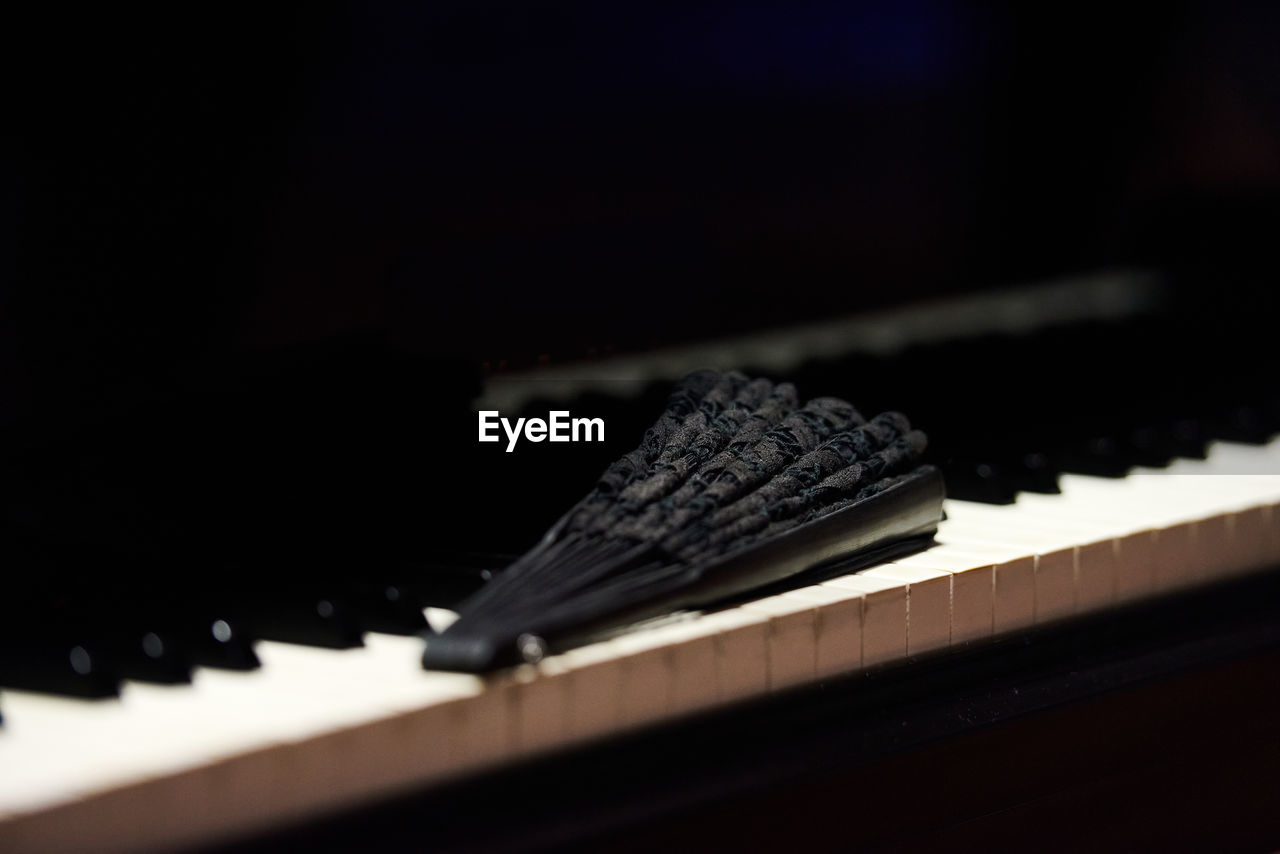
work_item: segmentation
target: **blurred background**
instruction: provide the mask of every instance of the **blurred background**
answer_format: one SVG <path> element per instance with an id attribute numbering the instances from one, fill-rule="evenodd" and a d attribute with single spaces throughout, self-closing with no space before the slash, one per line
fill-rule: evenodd
<path id="1" fill-rule="evenodd" d="M 1007 504 L 1021 491 L 1055 492 L 1062 471 L 1111 476 L 1203 453 L 1214 438 L 1264 443 L 1280 430 L 1275 286 L 1280 263 L 1280 4 L 1190 0 L 1161 3 L 788 0 L 649 2 L 450 0 L 375 3 L 19 6 L 0 22 L 0 408 L 0 684 L 92 696 L 115 693 L 121 677 L 182 682 L 194 666 L 253 668 L 259 637 L 345 648 L 370 631 L 421 632 L 423 605 L 453 606 L 532 543 L 660 413 L 670 377 L 652 364 L 741 368 L 796 382 L 804 396 L 843 395 L 868 416 L 895 407 L 926 431 L 951 495 Z M 827 731 L 902 746 L 897 711 L 924 696 L 961 699 L 934 716 L 980 731 L 967 753 L 942 745 L 886 777 L 874 766 L 850 765 L 871 815 L 924 780 L 988 774 L 1005 793 L 1067 765 L 1111 795 L 1070 801 L 1056 826 L 1035 814 L 1018 831 L 1069 840 L 1128 822 L 1131 839 L 1224 839 L 1241 810 L 1274 831 L 1274 653 L 1259 666 L 1150 691 L 1122 729 L 1114 709 L 1046 720 L 1005 740 L 962 700 L 987 693 L 992 671 L 973 669 L 914 694 L 868 693 L 863 718 L 829 704 Z M 1101 669 L 1075 651 L 1179 644 L 1209 617 L 1230 624 L 1247 597 L 1268 621 L 1265 594 L 1199 600 L 1104 633 L 1088 626 L 1047 659 L 1054 682 L 999 680 L 1030 703 Z M 604 445 L 476 444 L 476 401 L 521 400 L 506 416 L 547 415 L 539 384 L 577 371 L 605 381 L 554 407 L 607 421 Z M 858 799 L 823 778 L 721 821 L 806 809 L 845 820 Z M 406 810 L 401 823 L 412 851 L 440 827 L 491 826 L 492 794 L 480 789 L 468 809 Z M 811 732 L 813 703 L 791 724 L 747 716 L 741 742 L 706 754 L 725 776 L 752 757 L 740 744 Z M 508 787 L 504 806 L 539 814 L 560 789 L 541 767 Z M 591 790 L 622 776 L 626 755 L 559 775 Z M 890 314 L 915 311 L 914 334 L 896 349 L 864 346 L 891 336 Z M 1106 775 L 1142 747 L 1162 762 L 1145 776 Z M 1008 313 L 984 294 L 1044 281 Z M 690 753 L 634 750 L 682 777 Z M 163 635 L 164 661 L 145 659 L 136 642 L 142 631 Z M 793 349 L 785 366 L 754 344 L 777 334 Z M 1002 807 L 967 825 L 978 851 Z M 660 821 L 617 842 L 651 849 Z M 1125 680 L 1164 673 L 1142 657 Z M 1177 835 L 1199 815 L 1201 837 Z M 97 664 L 76 671 L 75 649 Z"/>
<path id="2" fill-rule="evenodd" d="M 388 497 L 386 514 L 419 496 L 454 435 L 472 436 L 474 416 L 465 403 L 503 372 L 623 355 L 1114 266 L 1157 270 L 1196 331 L 1189 352 L 1229 349 L 1270 334 L 1280 175 L 1280 9 L 1259 4 L 1179 1 L 1151 10 L 1105 4 L 984 4 L 945 0 L 803 2 L 336 4 L 147 12 L 32 8 L 3 27 L 7 76 L 0 226 L 0 405 L 10 522 L 147 552 L 167 543 L 280 536 L 279 505 L 300 506 L 297 531 L 314 532 L 318 519 L 358 516 L 352 495 Z M 648 407 L 583 472 L 625 449 L 656 412 Z M 558 513 L 557 498 L 526 522 L 513 549 Z M 1238 359 L 1241 374 L 1260 375 L 1259 344 Z M 565 498 L 591 484 L 586 475 L 565 479 Z M 449 468 L 430 488 L 468 477 Z M 543 470 L 515 482 L 545 487 Z"/>

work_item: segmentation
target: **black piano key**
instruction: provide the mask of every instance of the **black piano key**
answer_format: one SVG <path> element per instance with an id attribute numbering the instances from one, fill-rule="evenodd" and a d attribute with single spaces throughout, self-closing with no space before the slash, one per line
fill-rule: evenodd
<path id="1" fill-rule="evenodd" d="M 515 556 L 486 556 L 485 561 L 467 565 L 451 564 L 447 566 L 433 565 L 428 572 L 415 576 L 408 586 L 417 596 L 424 606 L 452 609 L 463 600 L 479 589 L 493 577 L 515 561 Z"/>
<path id="2" fill-rule="evenodd" d="M 159 591 L 172 588 L 142 582 L 154 579 L 153 569 L 134 565 L 128 574 L 119 568 L 112 568 L 111 577 L 124 580 L 99 589 L 91 594 L 88 587 L 82 589 L 77 613 L 73 624 L 100 639 L 122 677 L 136 680 L 169 684 L 190 682 L 192 663 L 177 622 L 183 603 L 167 600 Z"/>
<path id="3" fill-rule="evenodd" d="M 185 624 L 183 642 L 192 663 L 204 666 L 234 670 L 251 670 L 260 667 L 260 662 L 253 648 L 252 637 L 245 619 L 229 614 L 193 618 Z"/>
<path id="4" fill-rule="evenodd" d="M 1162 468 L 1168 466 L 1177 455 L 1167 428 L 1155 425 L 1144 425 L 1131 428 L 1125 437 L 1124 448 L 1128 456 L 1135 465 L 1153 468 Z"/>
<path id="5" fill-rule="evenodd" d="M 131 630 L 122 632 L 112 639 L 112 654 L 123 677 L 131 679 L 166 684 L 190 683 L 191 679 L 191 656 L 177 631 L 154 626 L 147 628 L 138 628 L 136 624 Z"/>
<path id="6" fill-rule="evenodd" d="M 0 650 L 0 685 L 13 689 L 28 690 L 84 698 L 112 697 L 118 695 L 121 677 L 113 662 L 100 645 L 89 641 L 77 642 L 73 640 L 33 637 L 19 641 L 11 637 Z"/>
<path id="7" fill-rule="evenodd" d="M 391 574 L 395 581 L 378 584 L 358 584 L 353 587 L 350 600 L 366 629 L 396 634 L 415 635 L 427 628 L 423 608 L 430 607 L 452 609 L 486 583 L 497 572 L 514 561 L 515 557 L 503 554 L 472 554 L 463 556 L 454 556 L 446 562 L 403 563 Z"/>
<path id="8" fill-rule="evenodd" d="M 360 585 L 351 598 L 352 607 L 356 609 L 361 623 L 367 630 L 392 634 L 413 635 L 427 628 L 422 605 L 417 597 L 406 585 L 398 583 Z"/>
<path id="9" fill-rule="evenodd" d="M 1038 449 L 1026 436 L 1001 436 L 1000 446 L 983 448 L 985 441 L 977 440 L 970 443 L 975 453 L 955 456 L 953 460 L 960 459 L 969 461 L 968 465 L 974 474 L 982 473 L 985 479 L 997 478 L 1006 491 L 1018 492 L 1027 491 L 1048 494 L 1059 494 L 1058 478 L 1059 466 L 1053 455 L 1047 451 Z"/>
<path id="10" fill-rule="evenodd" d="M 1062 452 L 1062 465 L 1064 471 L 1107 478 L 1121 478 L 1126 476 L 1134 464 L 1132 459 L 1126 454 L 1123 442 L 1114 435 L 1095 435 L 1082 442 L 1073 443 Z"/>
<path id="11" fill-rule="evenodd" d="M 1209 424 L 1209 431 L 1216 438 L 1233 442 L 1258 445 L 1266 444 L 1275 432 L 1264 412 L 1264 408 L 1251 403 L 1238 403 L 1227 408 L 1210 419 Z"/>
<path id="12" fill-rule="evenodd" d="M 1169 440 L 1177 457 L 1202 460 L 1207 459 L 1209 438 L 1203 425 L 1199 419 L 1191 417 L 1181 417 L 1174 420 L 1169 428 Z"/>
<path id="13" fill-rule="evenodd" d="M 256 636 L 265 639 L 339 649 L 363 646 L 363 630 L 356 612 L 344 598 L 328 594 L 300 595 L 257 605 L 253 610 L 253 627 Z"/>
<path id="14" fill-rule="evenodd" d="M 1050 454 L 1042 451 L 1028 451 L 1020 454 L 1010 466 L 1012 480 L 1018 490 L 1047 494 L 1060 494 L 1058 478 L 1058 465 Z"/>
<path id="15" fill-rule="evenodd" d="M 948 496 L 956 499 L 1001 505 L 1012 504 L 1016 500 L 1017 490 L 996 464 L 963 460 L 954 460 L 947 464 L 943 471 Z"/>
<path id="16" fill-rule="evenodd" d="M 1280 395 L 1273 396 L 1268 392 L 1263 398 L 1259 408 L 1266 427 L 1272 435 L 1280 432 Z"/>

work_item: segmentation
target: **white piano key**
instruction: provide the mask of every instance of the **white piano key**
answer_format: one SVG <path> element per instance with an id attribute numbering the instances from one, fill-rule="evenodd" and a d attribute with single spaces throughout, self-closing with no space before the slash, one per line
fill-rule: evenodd
<path id="1" fill-rule="evenodd" d="M 602 656 L 610 656 L 618 665 L 618 699 L 616 706 L 619 724 L 623 726 L 636 726 L 677 714 L 710 707 L 719 703 L 715 641 L 724 620 L 707 620 L 705 615 L 688 615 L 680 620 L 639 628 L 615 638 L 599 650 Z M 572 663 L 578 656 L 575 650 L 558 657 Z M 582 674 L 583 678 L 597 678 L 593 670 Z M 569 695 L 566 702 L 577 702 L 577 697 Z"/>
<path id="2" fill-rule="evenodd" d="M 1125 514 L 1125 507 L 1141 501 L 1142 519 L 1148 527 L 1122 538 L 1120 549 L 1122 575 L 1117 578 L 1116 597 L 1122 601 L 1140 598 L 1155 592 L 1173 591 L 1193 586 L 1222 575 L 1231 555 L 1211 550 L 1214 539 L 1214 526 L 1230 524 L 1224 521 L 1203 523 L 1235 503 L 1234 495 L 1221 491 L 1221 485 L 1208 475 L 1189 478 L 1156 475 L 1145 481 L 1136 480 L 1128 486 L 1131 491 L 1106 504 L 1111 512 L 1132 518 L 1132 513 Z"/>
<path id="3" fill-rule="evenodd" d="M 297 707 L 293 713 L 302 723 L 293 731 L 293 738 L 336 730 L 362 718 L 384 717 L 407 708 L 403 692 L 419 691 L 417 707 L 448 701 L 448 737 L 436 751 L 451 764 L 466 762 L 484 765 L 510 753 L 513 727 L 508 719 L 510 676 L 500 673 L 485 677 L 422 671 L 415 652 L 421 653 L 421 645 L 408 643 L 413 639 L 372 635 L 365 649 L 336 651 L 286 644 L 259 643 L 258 650 L 264 666 L 260 672 L 276 681 L 275 690 L 264 696 L 272 706 Z M 236 691 L 242 674 L 209 672 L 224 683 L 223 692 Z"/>
<path id="4" fill-rule="evenodd" d="M 1265 510 L 1257 502 L 1267 500 L 1280 488 L 1280 479 L 1269 477 L 1225 476 L 1214 474 L 1213 462 L 1198 463 L 1203 474 L 1171 474 L 1161 470 L 1141 470 L 1123 481 L 1075 477 L 1064 478 L 1069 498 L 1067 512 L 1077 513 L 1083 504 L 1093 516 L 1104 514 L 1134 529 L 1123 538 L 1117 558 L 1122 569 L 1115 586 L 1116 599 L 1126 601 L 1210 581 L 1250 567 L 1266 566 L 1269 549 L 1260 545 L 1270 539 L 1263 523 Z M 1249 543 L 1249 554 L 1234 554 L 1227 525 L 1234 527 L 1241 511 L 1250 513 L 1245 522 L 1263 535 L 1238 541 Z M 1025 496 L 1018 503 L 1033 506 L 1045 514 L 1064 505 L 1060 497 Z"/>
<path id="5" fill-rule="evenodd" d="M 155 781 L 164 781 L 163 792 L 182 791 L 189 800 L 217 797 L 209 815 L 235 814 L 242 823 L 289 814 L 290 798 L 300 799 L 295 807 L 354 796 L 351 785 L 369 794 L 445 769 L 440 746 L 449 730 L 440 714 L 430 729 L 437 743 L 415 751 L 412 739 L 402 738 L 395 754 L 374 762 L 374 754 L 362 749 L 349 756 L 341 780 L 327 780 L 303 767 L 332 751 L 324 746 L 343 732 L 336 749 L 345 754 L 344 743 L 375 738 L 380 729 L 372 725 L 386 715 L 418 718 L 469 694 L 475 678 L 418 672 L 412 679 L 420 708 L 417 712 L 395 712 L 405 701 L 397 692 L 385 705 L 370 697 L 344 703 L 335 699 L 343 685 L 376 692 L 381 682 L 348 682 L 336 661 L 326 680 L 304 665 L 300 672 L 258 670 L 249 674 L 198 670 L 193 686 L 160 686 L 126 683 L 120 699 L 90 703 L 32 696 L 30 703 L 6 692 L 7 725 L 5 735 L 43 733 L 43 738 L 26 739 L 43 759 L 31 768 L 48 768 L 50 756 L 67 758 L 61 792 L 45 792 L 47 805 L 76 798 L 80 815 L 98 814 L 106 824 L 114 813 L 103 804 L 119 806 L 145 794 L 155 805 Z M 194 826 L 200 819 L 189 805 L 175 813 Z M 13 751 L 0 741 L 0 763 L 9 767 Z M 257 797 L 247 796 L 254 788 L 245 781 L 272 783 Z M 25 772 L 20 778 L 27 792 L 39 779 Z M 238 787 L 220 779 L 225 775 L 242 782 Z M 304 741 L 309 746 L 304 754 L 292 750 Z M 366 659 L 364 667 L 376 672 L 380 666 Z M 12 806 L 16 801 L 6 791 L 0 797 Z M 292 717 L 296 729 L 279 726 Z M 169 829 L 180 838 L 184 826 Z M 328 655 L 342 657 L 343 652 L 325 651 Z"/>
<path id="6" fill-rule="evenodd" d="M 1119 570 L 1119 543 L 1114 539 L 1109 538 L 1084 543 L 1076 547 L 1076 590 L 1077 608 L 1081 613 L 1102 609 L 1114 603 L 1116 598 L 1116 580 Z"/>
<path id="7" fill-rule="evenodd" d="M 1110 513 L 1099 511 L 1095 504 L 1084 505 L 1063 496 L 1031 495 L 1021 495 L 1013 505 L 983 505 L 962 501 L 948 500 L 945 505 L 949 517 L 940 528 L 940 535 L 946 537 L 954 530 L 960 536 L 970 529 L 984 530 L 1027 531 L 1040 536 L 1057 535 L 1070 542 L 1094 539 L 1105 539 L 1132 530 Z"/>
<path id="8" fill-rule="evenodd" d="M 1280 531 L 1273 505 L 1265 505 L 1241 510 L 1225 517 L 1226 545 L 1219 542 L 1206 544 L 1206 549 L 1219 553 L 1224 552 L 1229 556 L 1222 561 L 1229 566 L 1231 575 L 1266 568 L 1280 563 Z"/>
<path id="9" fill-rule="evenodd" d="M 512 694 L 510 699 L 519 699 L 508 708 L 510 724 L 514 729 L 513 748 L 522 754 L 533 753 L 561 744 L 570 738 L 566 726 L 569 713 L 569 669 L 559 656 L 551 656 L 535 665 L 524 665 L 515 679 L 522 685 L 518 694 Z"/>
<path id="10" fill-rule="evenodd" d="M 1055 506 L 1064 506 L 1074 518 L 1113 520 L 1117 535 L 1111 550 L 1116 570 L 1111 588 L 1114 601 L 1121 602 L 1145 598 L 1158 590 L 1161 576 L 1171 579 L 1181 577 L 1181 570 L 1166 559 L 1172 543 L 1185 536 L 1185 532 L 1170 531 L 1161 544 L 1157 531 L 1174 524 L 1179 514 L 1146 490 L 1125 482 L 1077 476 L 1063 476 L 1065 502 L 1060 505 L 1051 496 L 1028 497 L 1028 504 L 1049 513 Z M 1092 556 L 1106 558 L 1106 549 L 1096 549 Z M 1161 574 L 1160 564 L 1166 564 Z"/>
<path id="11" fill-rule="evenodd" d="M 1036 559 L 1033 554 L 998 563 L 994 568 L 993 605 L 993 633 L 997 635 L 1024 629 L 1035 623 L 1035 575 Z"/>
<path id="12" fill-rule="evenodd" d="M 758 636 L 768 645 L 769 616 L 742 606 L 718 612 L 694 614 L 622 635 L 613 641 L 614 647 L 623 657 L 623 720 L 657 720 L 671 715 L 710 707 L 720 702 L 722 691 L 717 682 L 724 679 L 723 694 L 744 689 L 734 683 L 734 678 L 744 676 L 726 669 L 722 672 L 717 643 L 735 632 L 743 633 L 738 639 L 753 644 Z M 757 671 L 768 681 L 768 647 Z M 750 672 L 749 685 L 755 685 L 756 670 Z"/>
<path id="13" fill-rule="evenodd" d="M 893 565 L 945 572 L 951 575 L 951 622 L 950 637 L 953 645 L 989 638 L 993 634 L 994 571 L 997 560 L 990 556 L 952 547 L 939 546 L 918 554 L 898 559 Z"/>
<path id="14" fill-rule="evenodd" d="M 848 673 L 862 667 L 862 596 L 860 592 L 818 585 L 792 591 L 784 595 L 814 603 L 817 607 L 815 630 L 815 679 L 823 679 Z"/>
<path id="15" fill-rule="evenodd" d="M 8 812 L 20 813 L 44 804 L 70 800 L 110 782 L 115 777 L 129 775 L 117 773 L 110 756 L 97 749 L 94 737 L 98 731 L 94 711 L 106 711 L 104 705 L 115 701 L 93 701 L 50 697 L 18 691 L 6 691 L 4 695 L 6 719 L 0 737 L 0 803 Z"/>
<path id="16" fill-rule="evenodd" d="M 1119 559 L 1119 567 L 1114 588 L 1116 603 L 1129 602 L 1149 597 L 1157 591 L 1157 579 L 1155 567 L 1156 554 L 1154 530 L 1143 530 L 1118 538 L 1116 542 Z"/>
<path id="17" fill-rule="evenodd" d="M 768 687 L 766 652 L 767 615 L 748 611 L 740 608 L 735 608 L 706 614 L 701 618 L 707 626 L 715 629 L 716 671 L 717 694 L 719 702 L 725 703 L 765 693 Z"/>
<path id="18" fill-rule="evenodd" d="M 1050 622 L 1071 615 L 1075 610 L 1075 547 L 1070 538 L 1063 533 L 1028 529 L 1007 525 L 990 525 L 971 521 L 962 526 L 951 527 L 945 536 L 945 541 L 957 545 L 998 545 L 1018 549 L 1033 558 L 1032 580 L 1033 584 L 1032 619 L 1038 623 Z"/>
<path id="19" fill-rule="evenodd" d="M 670 707 L 670 687 L 673 676 L 668 650 L 657 629 L 621 636 L 613 641 L 613 651 L 621 657 L 620 704 L 620 721 L 623 726 L 632 727 L 665 718 Z"/>
<path id="20" fill-rule="evenodd" d="M 1194 473 L 1201 471 L 1226 475 L 1280 475 L 1280 442 L 1273 440 L 1263 445 L 1252 445 L 1221 441 L 1210 442 L 1206 461 L 1186 460 L 1175 461 L 1169 469 L 1179 471 L 1188 470 Z"/>
<path id="21" fill-rule="evenodd" d="M 1198 574 L 1202 582 L 1207 583 L 1224 579 L 1233 574 L 1233 567 L 1249 561 L 1237 559 L 1244 556 L 1233 555 L 1232 545 L 1234 540 L 1233 534 L 1236 523 L 1234 512 L 1222 512 L 1196 521 L 1192 527 L 1192 537 L 1196 556 L 1199 561 Z"/>
<path id="22" fill-rule="evenodd" d="M 1075 610 L 1086 611 L 1109 605 L 1114 601 L 1119 548 L 1114 536 L 1121 528 L 1112 515 L 1072 513 L 1069 500 L 1058 496 L 1036 496 L 1041 502 L 1022 495 L 1014 506 L 1000 507 L 962 502 L 948 502 L 949 524 L 1007 525 L 1011 530 L 1024 531 L 1034 536 L 1059 538 L 1057 542 L 1050 541 L 1049 547 L 1058 548 L 1064 543 L 1070 543 Z M 1053 597 L 1047 582 L 1054 580 L 1052 574 L 1043 572 L 1043 564 L 1037 568 L 1037 620 L 1055 614 L 1045 601 Z M 1064 568 L 1056 578 L 1061 583 L 1065 574 Z"/>
<path id="23" fill-rule="evenodd" d="M 1155 588 L 1161 592 L 1174 591 L 1195 586 L 1201 582 L 1202 560 L 1198 553 L 1194 522 L 1181 522 L 1156 529 L 1153 540 Z"/>
<path id="24" fill-rule="evenodd" d="M 95 747 L 76 753 L 85 767 L 78 779 L 91 786 L 95 783 L 93 764 L 106 757 L 118 775 L 146 776 L 172 769 L 179 756 L 184 761 L 199 761 L 237 749 L 249 749 L 348 725 L 395 708 L 369 696 L 346 702 L 339 701 L 334 683 L 341 683 L 344 668 L 336 660 L 331 679 L 312 678 L 317 673 L 293 673 L 280 669 L 235 673 L 199 669 L 192 686 L 157 686 L 126 682 L 120 699 L 91 703 L 44 698 L 36 705 L 17 695 L 6 695 L 7 732 L 45 731 L 52 739 L 65 740 L 68 731 L 81 732 Z M 431 700 L 432 686 L 439 686 L 441 680 L 414 681 L 419 706 Z M 79 714 L 84 720 L 70 720 L 49 714 L 50 703 Z M 343 653 L 326 651 L 328 655 L 341 659 Z M 87 704 L 93 710 L 74 712 Z M 456 687 L 456 683 L 446 677 L 444 682 Z"/>
<path id="25" fill-rule="evenodd" d="M 702 615 L 674 624 L 663 630 L 669 645 L 673 678 L 670 695 L 672 712 L 683 713 L 697 711 L 715 706 L 718 701 L 716 686 L 716 650 L 715 639 L 717 632 L 714 622 L 707 622 Z"/>
<path id="26" fill-rule="evenodd" d="M 622 674 L 615 647 L 611 641 L 603 641 L 567 651 L 557 658 L 569 671 L 567 676 L 568 714 L 567 730 L 581 739 L 592 738 L 616 728 L 623 715 L 620 702 Z"/>
<path id="27" fill-rule="evenodd" d="M 937 570 L 891 564 L 887 564 L 864 571 L 859 575 L 906 583 L 907 609 L 907 651 L 910 656 L 948 648 L 951 642 L 951 624 L 952 574 Z"/>
<path id="28" fill-rule="evenodd" d="M 992 633 L 997 634 L 1028 627 L 1035 622 L 1035 555 L 1025 544 L 1016 544 L 974 540 L 962 543 L 944 543 L 921 556 L 919 560 L 926 560 L 936 553 L 956 556 L 973 562 L 976 567 L 990 566 L 992 582 Z M 917 559 L 897 561 L 905 565 L 920 565 Z"/>
<path id="29" fill-rule="evenodd" d="M 1194 554 L 1198 562 L 1199 577 L 1203 581 L 1216 581 L 1280 564 L 1280 556 L 1274 549 L 1273 509 L 1266 505 L 1219 513 L 1194 523 Z"/>
<path id="30" fill-rule="evenodd" d="M 862 593 L 862 653 L 863 665 L 868 667 L 903 658 L 906 654 L 906 584 L 892 579 L 869 578 L 862 575 L 850 575 L 824 582 L 824 586 Z"/>
<path id="31" fill-rule="evenodd" d="M 813 681 L 816 671 L 816 604 L 803 598 L 776 595 L 744 604 L 743 610 L 768 616 L 768 625 L 766 635 L 766 661 L 767 683 L 770 690 L 779 690 Z"/>

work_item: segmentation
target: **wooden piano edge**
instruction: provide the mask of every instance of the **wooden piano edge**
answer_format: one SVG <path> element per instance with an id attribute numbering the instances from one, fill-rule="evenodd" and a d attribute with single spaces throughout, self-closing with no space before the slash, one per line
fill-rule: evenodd
<path id="1" fill-rule="evenodd" d="M 1091 624 L 1125 625 L 1139 615 L 1180 607 L 1191 613 L 1206 612 L 1205 597 L 1263 584 L 1274 594 L 1280 569 L 1240 580 L 1241 568 L 1223 564 L 1218 582 L 1120 604 L 1107 611 L 885 662 L 821 679 L 819 685 L 734 686 L 738 693 L 720 693 L 715 702 L 681 708 L 677 702 L 662 710 L 638 709 L 633 725 L 607 729 L 588 720 L 575 734 L 518 731 L 538 701 L 535 694 L 517 694 L 530 684 L 528 667 L 495 675 L 486 682 L 482 704 L 473 695 L 292 742 L 278 743 L 175 774 L 158 776 L 26 814 L 0 815 L 0 848 L 6 851 L 67 850 L 148 850 L 239 838 L 275 827 L 296 825 L 337 810 L 350 810 L 432 787 L 447 790 L 470 779 L 511 772 L 516 762 L 546 762 L 549 754 L 577 754 L 609 736 L 666 726 L 736 714 L 734 703 L 767 709 L 773 697 L 822 696 L 834 684 L 865 698 L 877 696 L 875 688 L 926 672 L 955 671 L 964 660 L 1018 656 L 1022 650 L 1043 648 L 1037 636 L 1072 639 L 1096 630 Z M 640 662 L 663 651 L 640 640 L 623 660 Z M 432 736 L 442 731 L 465 735 L 466 747 L 451 742 L 443 753 Z M 630 698 L 642 704 L 646 694 L 661 688 L 641 680 L 629 688 Z M 576 667 L 591 667 L 592 648 L 585 648 Z M 514 715 L 485 714 L 503 702 Z M 1280 555 L 1271 555 L 1270 566 L 1280 562 Z M 1280 642 L 1280 631 L 1266 641 Z M 592 689 L 608 693 L 609 685 Z"/>

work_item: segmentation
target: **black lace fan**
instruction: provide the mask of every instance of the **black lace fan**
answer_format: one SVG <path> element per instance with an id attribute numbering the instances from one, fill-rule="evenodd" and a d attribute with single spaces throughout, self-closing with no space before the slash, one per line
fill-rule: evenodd
<path id="1" fill-rule="evenodd" d="M 609 466 L 590 493 L 558 521 L 534 548 L 460 606 L 458 620 L 441 634 L 428 636 L 424 662 L 426 667 L 476 672 L 540 657 L 620 625 L 684 609 L 705 607 L 790 582 L 842 573 L 922 547 L 932 536 L 941 517 L 942 479 L 934 467 L 920 465 L 927 438 L 898 413 L 883 413 L 867 421 L 848 402 L 826 396 L 800 404 L 794 386 L 731 372 L 700 371 L 683 379 L 670 396 L 667 407 L 636 449 Z"/>

